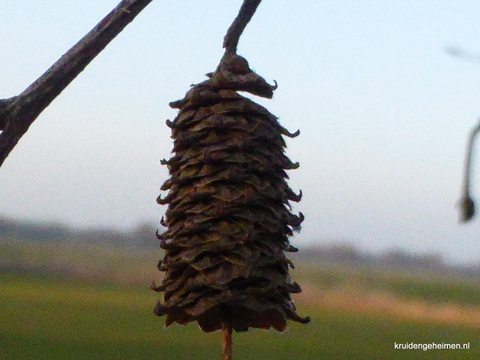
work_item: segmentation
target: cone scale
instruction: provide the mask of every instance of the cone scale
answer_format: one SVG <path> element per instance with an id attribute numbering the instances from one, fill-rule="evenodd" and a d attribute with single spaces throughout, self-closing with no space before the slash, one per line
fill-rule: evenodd
<path id="1" fill-rule="evenodd" d="M 208 332 L 219 330 L 226 324 L 237 331 L 245 331 L 252 327 L 285 331 L 287 319 L 305 323 L 310 320 L 297 315 L 290 294 L 300 292 L 299 285 L 290 281 L 289 268 L 293 266 L 284 253 L 297 250 L 289 244 L 288 237 L 299 228 L 304 216 L 291 214 L 289 202 L 301 200 L 301 194 L 296 194 L 288 187 L 286 170 L 298 168 L 298 164 L 290 161 L 284 153 L 285 143 L 283 136 L 294 137 L 299 133 L 290 134 L 268 110 L 240 94 L 241 91 L 268 98 L 272 97 L 276 88 L 252 71 L 244 58 L 233 53 L 226 53 L 216 71 L 207 75 L 209 79 L 193 86 L 183 99 L 170 103 L 171 108 L 180 109 L 177 118 L 166 123 L 171 129 L 174 142 L 173 157 L 161 162 L 168 166 L 170 177 L 161 188 L 169 193 L 158 198 L 157 203 L 169 206 L 161 223 L 168 228 L 163 234 L 157 235 L 165 255 L 158 265 L 159 270 L 165 272 L 162 283 L 151 288 L 164 294 L 163 302 L 158 302 L 153 312 L 160 316 L 166 315 L 166 327 L 172 323 L 185 324 L 196 320 L 202 330 Z"/>

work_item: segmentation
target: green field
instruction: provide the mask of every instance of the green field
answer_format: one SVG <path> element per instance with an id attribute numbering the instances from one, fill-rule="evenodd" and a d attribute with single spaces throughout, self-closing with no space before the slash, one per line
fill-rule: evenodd
<path id="1" fill-rule="evenodd" d="M 151 314 L 158 295 L 145 287 L 126 285 L 108 285 L 104 283 L 20 275 L 5 275 L 0 275 L 0 360 L 40 359 L 51 360 L 134 359 L 205 360 L 220 359 L 220 333 L 203 334 L 196 325 L 163 327 L 163 319 Z M 234 358 L 239 360 L 260 359 L 293 360 L 342 359 L 480 359 L 480 331 L 478 327 L 424 322 L 395 318 L 376 314 L 327 309 L 316 306 L 302 305 L 299 313 L 312 316 L 312 322 L 307 325 L 290 324 L 289 330 L 283 334 L 273 331 L 255 330 L 234 334 Z M 470 350 L 394 350 L 394 343 L 470 343 Z"/>

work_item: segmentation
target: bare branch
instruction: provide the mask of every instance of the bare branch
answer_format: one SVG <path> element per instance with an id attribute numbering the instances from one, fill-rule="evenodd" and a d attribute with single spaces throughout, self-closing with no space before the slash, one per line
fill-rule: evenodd
<path id="1" fill-rule="evenodd" d="M 142 10 L 153 0 L 123 0 L 110 13 L 31 85 L 18 96 L 8 99 L 0 100 L 0 166 L 37 117 L 84 69 Z"/>

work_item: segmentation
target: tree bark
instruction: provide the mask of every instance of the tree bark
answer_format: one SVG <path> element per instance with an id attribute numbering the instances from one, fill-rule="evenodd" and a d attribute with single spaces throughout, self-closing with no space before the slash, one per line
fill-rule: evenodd
<path id="1" fill-rule="evenodd" d="M 11 98 L 0 100 L 0 167 L 26 131 L 39 115 L 116 36 L 153 0 L 123 0 L 101 21 L 87 34 L 33 83 L 19 95 Z"/>

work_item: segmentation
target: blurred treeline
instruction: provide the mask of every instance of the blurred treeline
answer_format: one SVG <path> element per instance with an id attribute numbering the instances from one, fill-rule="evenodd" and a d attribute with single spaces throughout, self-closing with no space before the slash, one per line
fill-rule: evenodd
<path id="1" fill-rule="evenodd" d="M 449 262 L 440 253 L 425 253 L 423 254 L 411 252 L 401 249 L 391 249 L 378 253 L 371 253 L 360 250 L 351 243 L 347 242 L 332 242 L 332 243 L 320 246 L 316 246 L 304 249 L 298 257 L 302 260 L 317 262 L 326 265 L 340 265 L 352 268 L 372 268 L 378 270 L 391 270 L 410 273 L 424 274 L 451 275 L 457 275 L 478 280 L 480 279 L 480 262 L 471 264 L 460 264 Z"/>
<path id="2" fill-rule="evenodd" d="M 0 217 L 0 273 L 30 274 L 35 275 L 80 279 L 108 283 L 127 284 L 144 286 L 159 275 L 156 265 L 162 254 L 159 248 L 159 242 L 155 235 L 157 229 L 146 223 L 139 224 L 130 231 L 123 231 L 118 229 L 100 228 L 75 228 L 64 224 L 15 220 L 5 217 Z"/>
<path id="3" fill-rule="evenodd" d="M 28 271 L 34 269 L 43 272 L 50 270 L 56 274 L 69 271 L 73 268 L 78 272 L 79 257 L 84 258 L 80 264 L 91 263 L 90 273 L 101 273 L 99 266 L 106 263 L 108 258 L 116 259 L 120 256 L 132 258 L 123 263 L 130 264 L 142 261 L 153 268 L 162 255 L 156 235 L 157 227 L 147 222 L 140 223 L 129 231 L 110 228 L 76 228 L 60 223 L 22 221 L 0 216 L 0 270 Z M 301 246 L 299 253 L 289 254 L 294 263 L 310 263 L 325 266 L 338 266 L 356 269 L 363 268 L 373 268 L 379 270 L 390 270 L 421 274 L 451 275 L 480 280 L 480 264 L 452 264 L 439 254 L 418 254 L 399 249 L 393 249 L 379 253 L 369 253 L 359 249 L 349 242 L 332 241 L 328 244 Z M 109 264 L 110 268 L 121 268 L 122 264 Z M 115 252 L 117 256 L 106 256 Z"/>
<path id="4" fill-rule="evenodd" d="M 157 229 L 147 222 L 141 223 L 131 230 L 127 231 L 111 228 L 100 227 L 94 228 L 75 228 L 61 223 L 43 222 L 16 220 L 0 216 L 0 240 L 12 240 L 37 242 L 58 241 L 69 241 L 102 245 L 134 247 L 139 248 L 154 248 L 157 241 L 155 234 Z"/>

